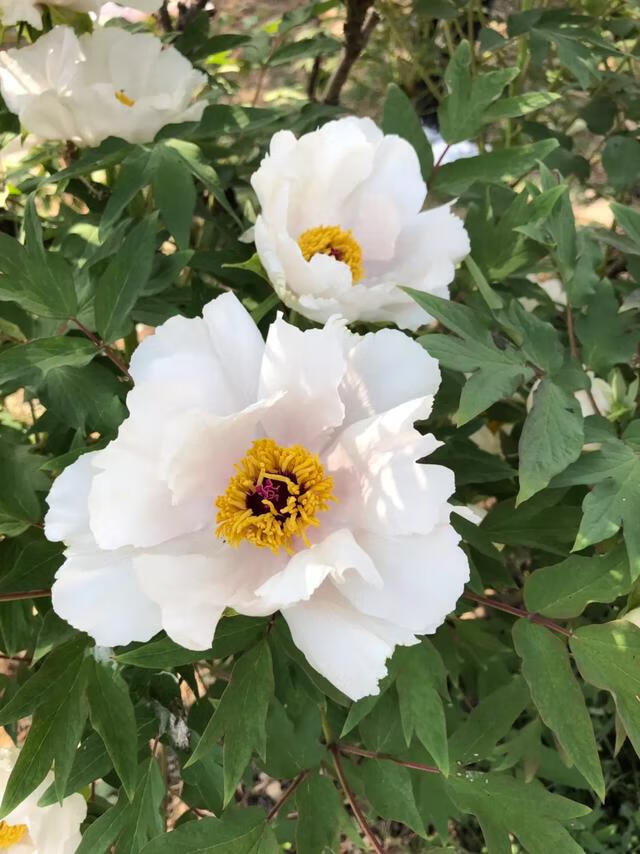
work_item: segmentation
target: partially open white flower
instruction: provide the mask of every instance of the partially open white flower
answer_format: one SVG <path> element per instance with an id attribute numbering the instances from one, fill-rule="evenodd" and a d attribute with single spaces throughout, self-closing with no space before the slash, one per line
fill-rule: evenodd
<path id="1" fill-rule="evenodd" d="M 18 115 L 24 128 L 44 140 L 69 140 L 82 145 L 95 146 L 109 136 L 116 136 L 131 142 L 149 142 L 165 124 L 199 119 L 205 106 L 203 101 L 193 100 L 206 81 L 206 76 L 197 70 L 173 47 L 163 48 L 161 41 L 150 34 L 133 34 L 115 27 L 108 27 L 77 37 L 70 27 L 56 27 L 28 47 L 0 52 L 0 90 L 9 109 Z"/>
<path id="2" fill-rule="evenodd" d="M 43 3 L 36 2 L 36 0 L 0 0 L 0 23 L 4 26 L 13 26 L 22 21 L 37 29 L 42 29 L 42 17 L 41 10 Z M 75 11 L 95 14 L 99 13 L 104 0 L 47 0 L 47 5 L 62 7 Z M 160 4 L 160 0 L 126 0 L 136 9 L 149 14 L 157 10 Z"/>
<path id="3" fill-rule="evenodd" d="M 45 807 L 38 806 L 38 801 L 54 780 L 53 772 L 49 772 L 42 783 L 19 805 L 0 822 L 0 851 L 6 851 L 10 854 L 73 854 L 81 841 L 80 826 L 86 815 L 87 809 L 85 799 L 79 794 L 73 794 L 65 798 L 61 804 L 55 804 Z M 0 798 L 3 793 L 20 751 L 16 748 L 0 748 Z"/>
<path id="4" fill-rule="evenodd" d="M 413 421 L 427 417 L 440 381 L 438 363 L 405 334 L 390 329 L 358 337 L 334 320 L 321 330 L 301 331 L 278 317 L 264 343 L 253 321 L 233 295 L 225 294 L 205 306 L 203 319 L 172 318 L 136 349 L 130 369 L 136 383 L 127 400 L 130 414 L 116 440 L 103 450 L 85 454 L 58 477 L 49 495 L 45 531 L 48 538 L 67 542 L 66 558 L 52 590 L 56 613 L 106 646 L 147 640 L 162 628 L 179 644 L 196 650 L 208 647 L 225 606 L 252 617 L 282 611 L 295 642 L 314 667 L 353 699 L 375 692 L 396 644 L 414 644 L 416 635 L 434 632 L 454 606 L 470 573 L 449 518 L 454 473 L 441 465 L 417 464 L 440 444 L 432 435 L 419 435 Z"/>
<path id="5" fill-rule="evenodd" d="M 415 151 L 407 141 L 395 135 L 385 135 L 371 120 L 350 117 L 326 123 L 323 127 L 298 139 L 289 131 L 278 131 L 272 138 L 268 154 L 251 180 L 261 206 L 254 233 L 257 251 L 276 292 L 286 304 L 312 320 L 323 322 L 336 313 L 350 321 L 391 321 L 413 330 L 431 318 L 397 286 L 407 286 L 446 297 L 457 264 L 469 251 L 469 240 L 461 220 L 452 214 L 448 205 L 421 212 L 427 191 Z"/>

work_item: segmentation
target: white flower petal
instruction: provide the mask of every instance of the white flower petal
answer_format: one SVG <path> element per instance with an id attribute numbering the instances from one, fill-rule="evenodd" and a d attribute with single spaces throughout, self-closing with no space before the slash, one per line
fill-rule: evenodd
<path id="1" fill-rule="evenodd" d="M 289 626 L 294 643 L 302 651 L 309 662 L 317 671 L 354 701 L 379 692 L 378 682 L 386 673 L 386 660 L 391 656 L 396 645 L 410 645 L 417 642 L 412 632 L 382 620 L 362 614 L 340 595 L 328 580 L 309 600 L 283 610 L 283 614 Z"/>
<path id="2" fill-rule="evenodd" d="M 326 453 L 326 468 L 333 477 L 338 504 L 335 513 L 342 523 L 353 530 L 364 529 L 391 535 L 426 534 L 448 515 L 447 500 L 455 489 L 453 473 L 447 468 L 436 465 L 416 464 L 417 460 L 429 455 L 440 443 L 430 434 L 423 437 L 411 426 L 416 419 L 427 416 L 432 398 L 426 397 L 402 404 L 380 415 L 354 423 L 338 435 L 334 444 Z"/>
<path id="3" fill-rule="evenodd" d="M 143 592 L 137 582 L 132 563 L 133 549 L 124 549 L 115 551 L 100 551 L 68 554 L 64 564 L 58 571 L 52 589 L 52 603 L 56 613 L 80 631 L 85 631 L 94 638 L 98 645 L 113 646 L 127 644 L 133 641 L 147 641 L 162 628 L 159 609 Z"/>
<path id="4" fill-rule="evenodd" d="M 317 445 L 321 436 L 343 421 L 344 407 L 338 390 L 345 368 L 341 329 L 336 326 L 329 326 L 322 330 L 311 330 L 304 332 L 287 323 L 280 316 L 272 325 L 268 333 L 258 392 L 260 398 L 265 398 L 284 390 L 286 395 L 281 404 L 265 413 L 263 422 L 267 435 L 283 445 L 300 444 L 312 451 Z"/>
<path id="5" fill-rule="evenodd" d="M 348 351 L 346 372 L 341 387 L 341 395 L 346 408 L 345 425 L 390 409 L 406 401 L 428 395 L 435 395 L 439 387 L 441 378 L 438 362 L 422 347 L 406 335 L 397 331 L 387 329 L 362 336 L 349 336 L 347 340 Z"/>
<path id="6" fill-rule="evenodd" d="M 404 627 L 417 634 L 432 634 L 454 608 L 469 578 L 468 558 L 459 546 L 459 536 L 449 524 L 442 524 L 435 527 L 429 535 L 408 537 L 383 537 L 374 533 L 360 532 L 357 537 L 358 542 L 371 557 L 384 583 L 378 590 L 353 574 L 346 576 L 340 592 L 360 611 Z"/>
<path id="7" fill-rule="evenodd" d="M 55 480 L 47 497 L 49 508 L 44 520 L 44 531 L 47 538 L 52 541 L 63 541 L 71 545 L 76 540 L 86 538 L 89 533 L 88 495 L 95 470 L 93 464 L 99 452 L 86 452 L 65 469 Z"/>
<path id="8" fill-rule="evenodd" d="M 361 578 L 364 583 L 380 587 L 382 582 L 380 577 L 368 554 L 358 544 L 349 530 L 340 528 L 312 547 L 301 550 L 290 559 L 284 570 L 273 576 L 256 590 L 256 594 L 266 601 L 271 603 L 274 611 L 308 599 L 329 575 L 339 585 L 351 570 Z"/>

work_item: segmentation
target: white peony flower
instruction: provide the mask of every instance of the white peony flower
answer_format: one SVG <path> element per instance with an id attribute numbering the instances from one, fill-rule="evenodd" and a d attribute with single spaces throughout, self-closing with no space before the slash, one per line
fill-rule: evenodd
<path id="1" fill-rule="evenodd" d="M 75 793 L 65 798 L 61 804 L 55 804 L 45 807 L 38 806 L 38 801 L 54 780 L 53 772 L 49 772 L 42 783 L 18 806 L 0 822 L 0 850 L 7 851 L 11 854 L 73 854 L 81 841 L 80 826 L 87 813 L 87 805 L 82 795 Z M 8 780 L 20 752 L 17 748 L 0 748 L 0 798 L 4 792 Z"/>
<path id="2" fill-rule="evenodd" d="M 4 26 L 13 26 L 23 21 L 37 29 L 42 29 L 41 3 L 36 2 L 36 0 L 0 0 L 0 23 Z M 47 5 L 62 7 L 79 12 L 98 14 L 103 6 L 103 0 L 47 0 Z M 160 4 L 159 0 L 133 0 L 133 7 L 137 10 L 149 14 L 157 10 Z M 118 4 L 112 3 L 107 5 L 115 6 Z"/>
<path id="3" fill-rule="evenodd" d="M 165 124 L 199 119 L 205 106 L 205 102 L 192 100 L 206 82 L 206 76 L 197 70 L 173 47 L 163 48 L 161 41 L 150 34 L 133 34 L 118 28 L 105 28 L 77 37 L 70 27 L 56 27 L 29 47 L 0 52 L 0 90 L 9 109 L 18 115 L 23 127 L 44 140 L 70 140 L 83 145 L 95 146 L 109 136 L 117 136 L 131 142 L 149 142 Z"/>
<path id="4" fill-rule="evenodd" d="M 269 151 L 251 180 L 262 209 L 255 225 L 255 246 L 276 292 L 286 304 L 312 320 L 323 322 L 336 313 L 349 321 L 391 321 L 413 330 L 431 318 L 397 286 L 411 287 L 446 297 L 457 264 L 469 251 L 469 240 L 461 220 L 452 214 L 448 205 L 420 212 L 427 193 L 415 151 L 407 141 L 395 135 L 386 135 L 369 119 L 350 117 L 326 123 L 323 127 L 298 139 L 289 131 L 278 131 L 272 138 Z"/>
<path id="5" fill-rule="evenodd" d="M 402 332 L 387 330 L 358 337 L 334 320 L 323 329 L 303 332 L 278 317 L 264 343 L 252 319 L 233 295 L 224 294 L 205 306 L 202 319 L 171 318 L 135 350 L 130 369 L 136 383 L 127 400 L 130 414 L 116 440 L 102 450 L 85 454 L 59 476 L 49 493 L 45 530 L 48 539 L 67 542 L 66 560 L 53 585 L 53 605 L 58 614 L 105 646 L 147 640 L 163 628 L 175 641 L 191 649 L 209 648 L 219 616 L 227 605 L 243 615 L 262 616 L 281 610 L 296 643 L 313 667 L 354 700 L 374 692 L 396 644 L 413 645 L 416 635 L 434 632 L 454 606 L 470 573 L 449 518 L 454 473 L 440 465 L 416 464 L 441 444 L 431 435 L 419 435 L 413 421 L 427 417 L 440 381 L 438 363 Z"/>

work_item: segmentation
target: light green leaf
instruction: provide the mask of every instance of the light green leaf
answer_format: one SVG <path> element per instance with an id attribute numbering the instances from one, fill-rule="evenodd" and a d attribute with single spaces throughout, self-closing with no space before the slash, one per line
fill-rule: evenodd
<path id="1" fill-rule="evenodd" d="M 491 122 L 506 118 L 510 118 L 525 115 L 536 110 L 542 109 L 561 98 L 558 93 L 548 92 L 530 92 L 510 97 L 503 98 L 490 105 L 484 113 L 485 122 Z"/>
<path id="2" fill-rule="evenodd" d="M 558 147 L 557 139 L 548 139 L 537 142 L 505 149 L 499 149 L 473 157 L 465 158 L 441 166 L 432 178 L 430 190 L 454 196 L 461 194 L 475 182 L 497 182 L 524 176 L 535 167 L 537 162 L 543 159 Z"/>
<path id="3" fill-rule="evenodd" d="M 554 565 L 537 569 L 525 580 L 524 593 L 526 607 L 530 610 L 553 618 L 557 617 L 568 618 L 579 616 L 590 602 L 611 602 L 629 591 L 631 584 L 628 558 L 624 547 L 617 546 L 603 556 L 583 557 L 574 554 Z"/>
<path id="4" fill-rule="evenodd" d="M 581 674 L 586 681 L 598 688 L 610 692 L 614 698 L 617 710 L 636 752 L 640 756 L 640 704 L 637 699 L 640 694 L 640 629 L 630 622 L 620 620 L 600 625 L 582 626 L 575 631 L 570 642 L 571 649 Z"/>
<path id="5" fill-rule="evenodd" d="M 586 779 L 603 801 L 605 793 L 605 786 L 592 724 L 582 691 L 571 669 L 566 644 L 548 629 L 521 618 L 514 624 L 513 633 L 515 648 L 522 661 L 522 672 L 529 686 L 532 698 L 544 723 L 552 730 L 569 759 Z"/>
<path id="6" fill-rule="evenodd" d="M 88 364 L 97 354 L 96 346 L 84 337 L 57 336 L 49 338 L 43 338 L 4 349 L 0 353 L 0 386 L 11 383 L 23 385 L 38 385 L 50 370 L 61 367 L 81 367 Z"/>
<path id="7" fill-rule="evenodd" d="M 534 393 L 533 406 L 525 421 L 519 444 L 519 472 L 520 488 L 517 499 L 518 505 L 547 486 L 553 477 L 567 468 L 580 455 L 584 441 L 583 419 L 578 402 L 573 395 L 566 392 L 549 379 L 544 378 Z"/>

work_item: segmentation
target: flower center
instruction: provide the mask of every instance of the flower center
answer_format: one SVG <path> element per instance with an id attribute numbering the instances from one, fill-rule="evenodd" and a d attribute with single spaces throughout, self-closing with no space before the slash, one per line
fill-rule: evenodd
<path id="1" fill-rule="evenodd" d="M 11 848 L 15 844 L 22 840 L 28 831 L 28 828 L 26 824 L 11 825 L 2 820 L 0 823 L 0 850 Z"/>
<path id="2" fill-rule="evenodd" d="M 119 102 L 128 107 L 134 107 L 135 101 L 126 95 L 125 91 L 121 89 L 122 90 L 117 90 L 114 94 L 115 97 Z"/>
<path id="3" fill-rule="evenodd" d="M 259 547 L 269 547 L 276 554 L 281 547 L 289 554 L 293 553 L 292 541 L 298 535 L 307 546 L 311 545 L 306 534 L 306 527 L 319 525 L 316 513 L 327 510 L 329 500 L 336 500 L 332 493 L 333 485 L 332 477 L 326 476 L 318 457 L 299 445 L 283 447 L 270 439 L 255 440 L 246 456 L 235 467 L 239 473 L 231 477 L 226 492 L 215 501 L 218 509 L 216 534 L 232 546 L 238 546 L 243 539 Z"/>
<path id="4" fill-rule="evenodd" d="M 350 230 L 345 231 L 337 226 L 319 226 L 307 230 L 298 237 L 298 244 L 306 261 L 310 260 L 315 254 L 324 254 L 329 255 L 348 265 L 351 270 L 353 285 L 362 279 L 364 273 L 362 259 L 362 251 L 360 246 L 353 236 Z"/>

